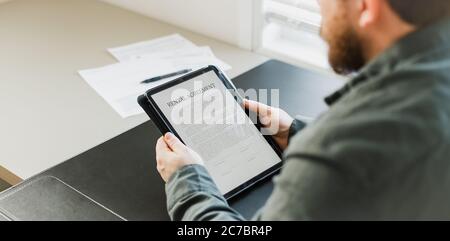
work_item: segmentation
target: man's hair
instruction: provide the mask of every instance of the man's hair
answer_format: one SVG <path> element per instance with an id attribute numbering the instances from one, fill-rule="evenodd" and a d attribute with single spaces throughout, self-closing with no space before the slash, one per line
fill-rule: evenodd
<path id="1" fill-rule="evenodd" d="M 405 21 L 413 25 L 420 27 L 428 25 L 450 16 L 450 0 L 388 0 L 388 1 L 395 12 Z"/>

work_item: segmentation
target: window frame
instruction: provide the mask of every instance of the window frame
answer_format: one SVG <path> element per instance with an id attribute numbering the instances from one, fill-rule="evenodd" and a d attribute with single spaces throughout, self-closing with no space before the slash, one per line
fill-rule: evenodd
<path id="1" fill-rule="evenodd" d="M 269 48 L 263 45 L 264 38 L 263 38 L 265 23 L 264 4 L 265 0 L 253 0 L 253 21 L 252 46 L 252 50 L 256 53 L 270 57 L 290 64 L 311 69 L 329 74 L 332 73 L 330 66 L 323 66 L 309 62 L 301 58 L 290 55 L 277 50 L 273 48 Z"/>

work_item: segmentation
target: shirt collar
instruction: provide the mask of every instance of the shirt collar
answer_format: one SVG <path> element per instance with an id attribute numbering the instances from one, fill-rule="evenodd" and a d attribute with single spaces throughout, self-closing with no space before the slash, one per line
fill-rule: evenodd
<path id="1" fill-rule="evenodd" d="M 385 51 L 368 64 L 342 88 L 326 98 L 325 101 L 330 106 L 337 102 L 354 88 L 359 85 L 374 77 L 384 73 L 389 73 L 408 59 L 414 58 L 414 56 L 419 56 L 431 51 L 436 51 L 442 48 L 447 48 L 450 44 L 450 18 L 448 18 L 429 26 L 416 31 L 404 37 L 391 47 Z"/>

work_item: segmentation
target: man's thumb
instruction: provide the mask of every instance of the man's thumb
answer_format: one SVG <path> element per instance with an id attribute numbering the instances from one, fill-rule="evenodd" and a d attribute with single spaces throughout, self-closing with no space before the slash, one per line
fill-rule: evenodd
<path id="1" fill-rule="evenodd" d="M 169 147 L 175 152 L 184 150 L 185 149 L 185 145 L 173 134 L 169 132 L 170 133 L 166 133 L 164 138 Z"/>

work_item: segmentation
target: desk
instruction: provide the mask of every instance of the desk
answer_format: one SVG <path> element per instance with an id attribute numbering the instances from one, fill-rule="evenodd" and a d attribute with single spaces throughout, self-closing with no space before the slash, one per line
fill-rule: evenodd
<path id="1" fill-rule="evenodd" d="M 44 176 L 54 176 L 128 220 L 167 220 L 164 185 L 156 169 L 156 165 L 154 148 L 157 140 L 161 135 L 153 123 L 149 121 L 86 152 L 40 174 L 37 178 Z M 311 116 L 316 116 L 327 108 L 322 99 L 326 95 L 330 93 L 343 82 L 304 69 L 300 69 L 277 61 L 269 61 L 238 77 L 233 80 L 237 87 L 246 90 L 251 88 L 258 89 L 280 89 L 280 105 L 292 115 L 299 114 Z M 231 205 L 247 218 L 251 218 L 259 208 L 263 206 L 272 190 L 271 180 L 267 180 L 232 200 Z"/>
<path id="2" fill-rule="evenodd" d="M 115 7 L 91 0 L 17 0 L 0 6 L 0 66 L 2 66 L 0 87 L 2 91 L 0 108 L 3 112 L 0 121 L 0 144 L 2 148 L 0 155 L 0 164 L 24 179 L 34 176 L 55 176 L 128 220 L 167 220 L 163 184 L 155 169 L 154 152 L 155 143 L 160 133 L 145 115 L 122 120 L 77 74 L 76 70 L 109 64 L 115 62 L 104 50 L 109 47 L 117 46 L 178 32 L 200 45 L 210 45 L 218 56 L 235 67 L 228 74 L 240 89 L 280 89 L 280 106 L 293 115 L 300 114 L 310 116 L 316 116 L 327 108 L 321 98 L 341 85 L 341 81 L 275 61 L 266 62 L 267 58 L 147 18 Z M 266 181 L 231 202 L 232 206 L 249 219 L 264 203 L 272 190 L 271 181 Z"/>
<path id="3" fill-rule="evenodd" d="M 234 77 L 266 61 L 264 57 L 200 35 L 94 0 L 15 0 L 0 5 L 0 80 L 0 107 L 2 118 L 0 118 L 0 175 L 5 173 L 3 167 L 21 178 L 26 179 L 65 161 L 141 124 L 149 119 L 145 114 L 124 120 L 84 81 L 77 74 L 78 70 L 108 65 L 116 62 L 105 50 L 110 47 L 114 47 L 176 33 L 180 33 L 198 45 L 209 45 L 218 57 L 234 67 L 227 75 Z M 7 179 L 17 183 L 18 179 L 8 174 Z"/>

